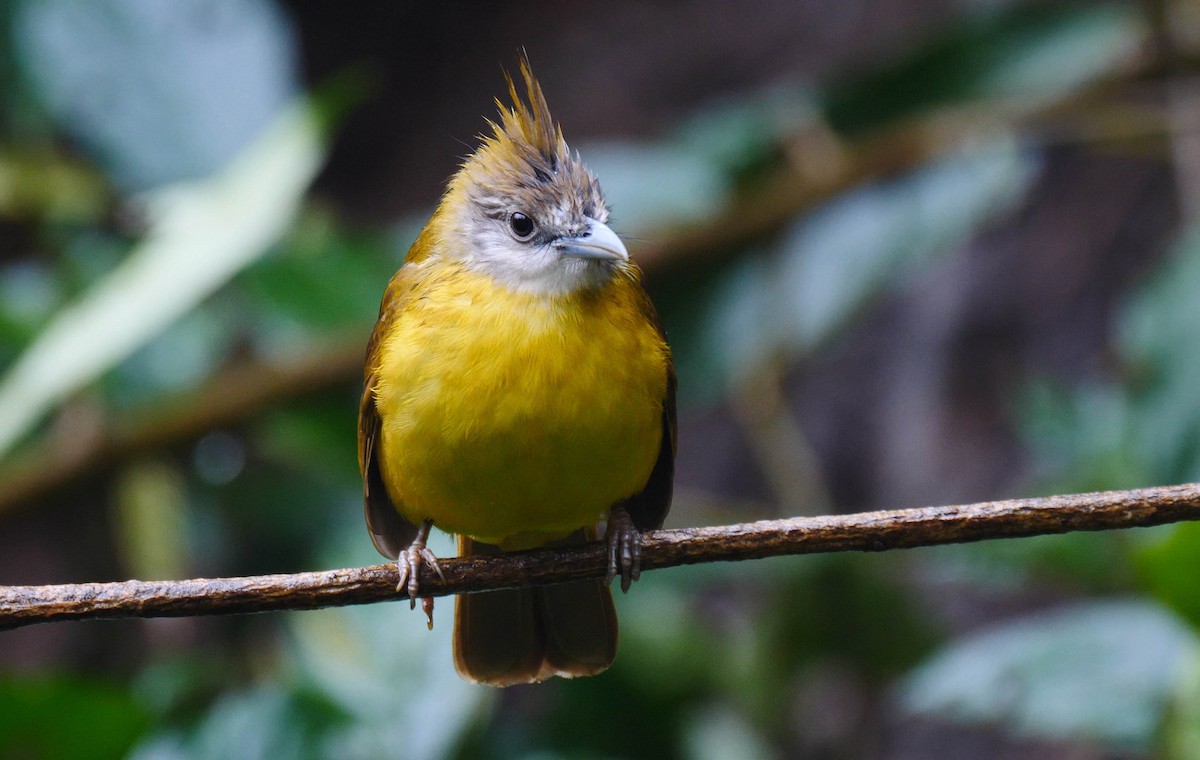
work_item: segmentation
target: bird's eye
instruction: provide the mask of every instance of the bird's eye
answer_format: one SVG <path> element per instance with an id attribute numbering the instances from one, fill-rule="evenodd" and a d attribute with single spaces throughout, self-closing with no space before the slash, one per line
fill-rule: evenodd
<path id="1" fill-rule="evenodd" d="M 532 218 L 527 215 L 520 212 L 513 212 L 509 218 L 509 223 L 512 234 L 517 240 L 523 242 L 529 240 L 534 234 L 536 225 Z"/>

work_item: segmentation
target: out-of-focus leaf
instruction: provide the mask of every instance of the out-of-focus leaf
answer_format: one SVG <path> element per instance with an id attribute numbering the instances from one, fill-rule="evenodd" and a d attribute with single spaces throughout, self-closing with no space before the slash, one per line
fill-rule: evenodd
<path id="1" fill-rule="evenodd" d="M 1016 541 L 998 541 L 925 548 L 917 552 L 924 573 L 937 582 L 972 587 L 980 590 L 1013 592 L 1022 588 L 1037 587 L 1073 591 L 1084 589 L 1095 592 L 1129 592 L 1133 583 L 1134 573 L 1128 547 L 1134 538 L 1145 535 L 1142 531 L 1135 533 L 1113 531 L 1108 533 L 1086 532 L 1031 537 Z"/>
<path id="2" fill-rule="evenodd" d="M 399 757 L 416 760 L 446 758 L 467 727 L 499 692 L 464 682 L 455 672 L 450 643 L 452 599 L 439 599 L 433 631 L 427 630 L 421 610 L 409 611 L 407 604 L 382 604 L 308 612 L 288 617 L 288 632 L 280 658 L 289 665 L 287 677 L 275 675 L 273 683 L 223 694 L 203 715 L 194 729 L 167 729 L 145 739 L 132 756 L 137 760 L 204 760 L 220 758 L 343 758 L 349 760 Z M 325 533 L 322 565 L 361 564 L 372 550 L 363 525 L 357 523 L 351 536 Z M 141 686 L 145 696 L 163 695 L 176 701 L 205 678 L 176 668 Z M 429 546 L 441 556 L 451 556 L 455 546 L 447 535 L 434 534 Z"/>
<path id="3" fill-rule="evenodd" d="M 149 661 L 141 671 L 134 676 L 131 687 L 136 702 L 159 723 L 188 713 L 210 702 L 213 697 L 237 678 L 236 665 L 227 657 L 228 653 L 217 650 L 202 652 L 190 647 L 165 657 L 159 656 Z"/>
<path id="4" fill-rule="evenodd" d="M 0 676 L 0 758 L 54 758 L 64 760 L 86 760 L 123 757 L 146 724 L 146 717 L 127 693 L 107 684 L 75 678 L 54 676 L 40 678 Z"/>
<path id="5" fill-rule="evenodd" d="M 24 345 L 47 319 L 61 302 L 62 294 L 58 281 L 47 267 L 35 262 L 19 262 L 0 268 L 0 365 L 7 364 L 7 354 L 15 351 L 17 346 Z"/>
<path id="6" fill-rule="evenodd" d="M 682 151 L 695 158 L 704 160 L 720 170 L 724 176 L 744 181 L 752 178 L 756 170 L 780 160 L 781 146 L 794 138 L 816 119 L 818 109 L 811 91 L 793 86 L 780 86 L 735 101 L 719 102 L 701 110 L 687 120 L 675 137 Z"/>
<path id="7" fill-rule="evenodd" d="M 689 378 L 688 387 L 717 391 L 772 358 L 804 355 L 832 336 L 870 298 L 966 240 L 984 224 L 1009 210 L 1023 195 L 1036 171 L 1036 162 L 1011 142 L 999 141 L 947 159 L 900 179 L 863 188 L 828 203 L 792 226 L 782 237 L 777 255 L 744 256 L 734 267 L 720 271 L 709 295 L 686 299 L 693 312 L 687 317 L 664 309 L 664 318 L 677 350 L 681 376 Z M 702 314 L 693 313 L 700 303 Z"/>
<path id="8" fill-rule="evenodd" d="M 1200 300 L 1194 296 L 1200 289 L 1200 233 L 1193 231 L 1183 239 L 1152 279 L 1125 305 L 1118 322 L 1118 349 L 1127 369 L 1126 381 L 1092 382 L 1070 391 L 1060 391 L 1044 383 L 1033 386 L 1024 396 L 1020 407 L 1022 426 L 1046 473 L 1063 490 L 1095 490 L 1200 480 L 1200 366 L 1200 352 L 1191 348 L 1200 329 Z"/>
<path id="9" fill-rule="evenodd" d="M 639 581 L 637 591 L 618 599 L 618 608 L 622 629 L 622 651 L 614 666 L 614 674 L 642 682 L 642 690 L 659 700 L 676 700 L 695 693 L 710 682 L 713 668 L 719 664 L 713 661 L 712 652 L 720 647 L 720 640 L 713 630 L 697 622 L 697 611 L 688 604 L 696 585 L 688 580 L 695 575 L 691 567 L 664 573 L 651 574 Z"/>
<path id="10" fill-rule="evenodd" d="M 1176 688 L 1183 667 L 1195 656 L 1196 639 L 1183 623 L 1159 607 L 1139 600 L 1087 604 L 1033 615 L 964 637 L 934 656 L 905 679 L 900 694 L 904 709 L 927 717 L 976 724 L 1003 724 L 1018 735 L 1053 740 L 1084 740 L 1143 750 L 1150 748 L 1170 697 Z"/>
<path id="11" fill-rule="evenodd" d="M 295 43 L 286 17 L 271 0 L 225 0 L 217 4 L 202 0 L 33 0 L 20 3 L 12 31 L 20 63 L 38 94 L 59 123 L 89 148 L 126 190 L 138 190 L 207 176 L 229 162 L 272 122 L 298 91 Z"/>
<path id="12" fill-rule="evenodd" d="M 1068 392 L 1043 383 L 1035 383 L 1020 397 L 1018 408 L 1024 430 L 1043 478 L 1052 482 L 1056 492 L 1093 491 L 1136 487 L 1153 481 L 1154 476 L 1131 443 L 1131 437 L 1140 421 L 1125 392 L 1114 384 L 1090 382 Z"/>
<path id="13" fill-rule="evenodd" d="M 95 222 L 107 207 L 109 193 L 101 178 L 93 171 L 50 150 L 24 147 L 20 149 L 8 148 L 0 151 L 0 215 L 7 217 L 31 217 L 52 222 Z"/>
<path id="14" fill-rule="evenodd" d="M 267 416 L 255 431 L 255 447 L 262 455 L 300 470 L 312 472 L 339 484 L 361 487 L 361 478 L 357 464 L 357 434 L 355 418 L 347 413 L 347 404 L 354 399 L 349 395 L 340 395 L 325 402 L 315 401 L 291 405 Z"/>
<path id="15" fill-rule="evenodd" d="M 899 583 L 901 557 L 881 557 L 869 562 L 845 554 L 825 557 L 804 557 L 808 562 L 795 564 L 796 572 L 767 588 L 765 623 L 758 623 L 766 654 L 756 677 L 785 691 L 788 676 L 817 659 L 832 656 L 854 664 L 866 680 L 885 683 L 913 666 L 930 651 L 934 637 L 926 620 L 913 609 L 908 590 Z"/>
<path id="16" fill-rule="evenodd" d="M 265 686 L 246 691 L 227 694 L 218 700 L 192 733 L 176 732 L 152 737 L 137 747 L 130 757 L 136 760 L 224 760 L 229 757 L 244 760 L 271 760 L 275 758 L 317 759 L 340 756 L 330 750 L 323 739 L 346 718 L 334 705 L 311 693 L 289 692 L 279 687 Z"/>
<path id="17" fill-rule="evenodd" d="M 298 343 L 306 345 L 317 335 L 362 331 L 363 342 L 378 314 L 379 303 L 385 286 L 399 264 L 393 257 L 381 254 L 388 248 L 382 240 L 362 234 L 352 235 L 337 226 L 327 214 L 311 211 L 303 215 L 278 252 L 249 268 L 239 279 L 253 297 L 257 308 L 251 327 L 257 346 L 266 353 L 285 351 Z"/>
<path id="18" fill-rule="evenodd" d="M 178 470 L 161 462 L 136 462 L 121 473 L 115 491 L 115 510 L 114 521 L 121 545 L 121 559 L 125 569 L 135 578 L 150 579 L 167 579 L 187 577 L 189 567 L 186 535 L 187 517 L 186 490 L 184 480 Z"/>
<path id="19" fill-rule="evenodd" d="M 1195 391 L 1200 385 L 1200 351 L 1194 349 L 1195 336 L 1200 333 L 1200 300 L 1196 296 L 1200 283 L 1200 230 L 1191 230 L 1151 281 L 1132 300 L 1120 319 L 1119 344 L 1122 353 L 1134 372 L 1130 386 L 1136 400 L 1135 418 L 1138 422 L 1131 441 L 1145 466 L 1153 468 L 1153 477 L 1158 483 L 1200 479 L 1200 395 Z"/>
<path id="20" fill-rule="evenodd" d="M 198 560 L 221 560 L 215 568 L 201 568 L 198 572 L 242 575 L 312 569 L 314 552 L 329 540 L 329 526 L 338 522 L 340 512 L 361 516 L 361 487 L 347 489 L 332 481 L 321 464 L 299 470 L 279 465 L 258 459 L 225 485 L 196 489 L 196 518 L 218 521 L 205 532 L 192 530 L 192 551 Z"/>
<path id="21" fill-rule="evenodd" d="M 696 712 L 684 731 L 684 755 L 692 760 L 724 760 L 731 757 L 745 760 L 768 759 L 776 756 L 768 742 L 760 735 L 739 715 L 726 707 L 713 707 Z"/>
<path id="22" fill-rule="evenodd" d="M 104 384 L 111 407 L 116 411 L 144 406 L 158 399 L 194 388 L 211 375 L 218 364 L 234 352 L 239 337 L 238 322 L 241 315 L 218 295 L 214 303 L 204 304 L 186 314 L 141 346 L 104 378 Z"/>
<path id="23" fill-rule="evenodd" d="M 1064 7 L 1049 5 L 1022 7 L 960 27 L 889 69 L 835 90 L 826 102 L 828 117 L 835 127 L 848 133 L 868 130 L 907 115 L 951 102 L 993 99 L 1015 101 L 1029 107 L 1056 100 L 1129 62 L 1143 41 L 1147 29 L 1134 5 L 1109 3 L 1078 3 Z"/>
<path id="24" fill-rule="evenodd" d="M 1165 760 L 1192 760 L 1200 756 L 1200 651 L 1195 651 L 1179 671 L 1179 686 L 1174 694 L 1162 732 L 1161 757 Z"/>
<path id="25" fill-rule="evenodd" d="M 464 682 L 454 670 L 451 645 L 452 599 L 438 599 L 433 630 L 428 632 L 421 610 L 409 611 L 407 604 L 381 604 L 316 612 L 291 618 L 293 659 L 301 676 L 334 701 L 349 716 L 347 722 L 326 739 L 330 757 L 367 758 L 394 756 L 399 752 L 405 757 L 420 760 L 444 757 L 470 721 L 498 692 Z M 452 556 L 455 550 L 450 537 L 436 533 L 429 546 L 440 556 Z"/>
<path id="26" fill-rule="evenodd" d="M 1200 360 L 1200 352 L 1194 349 L 1195 335 L 1200 333 L 1200 301 L 1195 295 L 1200 288 L 1200 236 L 1193 230 L 1123 309 L 1118 325 L 1118 347 L 1127 370 L 1124 381 L 1092 382 L 1066 392 L 1041 383 L 1025 394 L 1020 409 L 1024 432 L 1054 490 L 1103 490 L 1200 479 Z M 1195 592 L 1200 574 L 1200 533 L 1194 524 L 1182 524 L 1136 534 L 1132 561 L 1148 590 L 1195 626 L 1200 626 L 1200 602 Z"/>
<path id="27" fill-rule="evenodd" d="M 300 104 L 287 111 L 250 148 L 222 172 L 205 181 L 162 188 L 147 199 L 151 222 L 149 233 L 118 268 L 54 319 L 0 381 L 0 457 L 53 403 L 87 383 L 125 357 L 187 311 L 274 243 L 289 224 L 323 156 L 320 138 L 307 104 Z"/>
<path id="28" fill-rule="evenodd" d="M 1011 209 L 1023 196 L 1033 178 L 1037 163 L 1011 143 L 1003 141 L 974 147 L 970 152 L 943 160 L 907 178 L 883 186 L 868 187 L 818 211 L 788 232 L 781 245 L 784 255 L 780 285 L 787 295 L 784 325 L 790 340 L 807 350 L 824 339 L 873 293 L 936 256 L 964 243 L 986 222 Z"/>
<path id="29" fill-rule="evenodd" d="M 700 221 L 726 205 L 737 180 L 777 158 L 782 145 L 814 117 L 815 109 L 807 93 L 782 87 L 733 102 L 721 103 L 690 118 L 685 125 L 660 143 L 604 142 L 584 144 L 580 151 L 592 171 L 600 178 L 616 224 L 620 231 L 653 240 L 674 226 Z"/>
<path id="30" fill-rule="evenodd" d="M 133 239 L 100 228 L 86 227 L 69 230 L 60 226 L 51 227 L 44 231 L 48 246 L 59 251 L 56 272 L 64 292 L 73 298 L 78 297 L 109 275 L 121 262 L 129 252 Z"/>
<path id="31" fill-rule="evenodd" d="M 1182 523 L 1158 533 L 1157 540 L 1149 541 L 1139 546 L 1135 554 L 1135 563 L 1141 577 L 1151 593 L 1191 623 L 1193 627 L 1200 629 L 1200 594 L 1197 589 L 1200 578 L 1200 523 Z"/>
<path id="32" fill-rule="evenodd" d="M 42 109 L 31 97 L 20 73 L 15 53 L 9 41 L 13 38 L 11 31 L 16 10 L 16 2 L 0 3 L 0 37 L 4 42 L 0 47 L 0 128 L 5 134 L 17 136 L 19 140 L 39 140 L 52 129 Z"/>
<path id="33" fill-rule="evenodd" d="M 798 674 L 830 658 L 847 663 L 867 682 L 885 682 L 911 667 L 931 649 L 933 635 L 913 610 L 884 557 L 867 564 L 857 557 L 831 555 L 785 558 L 721 567 L 713 565 L 679 568 L 642 577 L 635 592 L 617 599 L 622 629 L 622 651 L 610 673 L 647 703 L 646 708 L 680 723 L 685 732 L 697 709 L 703 710 L 710 697 L 737 708 L 743 716 L 754 716 L 753 732 L 782 730 L 794 716 L 784 706 L 792 698 Z M 638 732 L 639 743 L 628 748 L 632 755 L 653 755 L 665 728 L 657 725 Z M 596 696 L 596 701 L 607 702 L 616 698 Z M 617 751 L 600 743 L 601 751 Z"/>
<path id="34" fill-rule="evenodd" d="M 717 166 L 697 156 L 671 146 L 611 142 L 587 144 L 580 151 L 591 170 L 600 178 L 616 224 L 620 230 L 646 234 L 678 224 L 701 219 L 723 205 L 728 191 L 727 182 Z"/>

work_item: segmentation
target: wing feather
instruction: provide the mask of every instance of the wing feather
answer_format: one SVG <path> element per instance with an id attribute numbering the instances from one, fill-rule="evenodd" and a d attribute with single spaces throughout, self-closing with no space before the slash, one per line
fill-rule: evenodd
<path id="1" fill-rule="evenodd" d="M 673 491 L 674 465 L 677 447 L 677 424 L 676 399 L 677 377 L 673 360 L 668 356 L 666 390 L 663 402 L 662 425 L 662 440 L 657 460 L 644 489 L 627 500 L 624 505 L 639 532 L 661 528 L 670 508 Z M 648 295 L 643 291 L 644 298 L 643 307 L 650 315 L 665 343 L 665 335 L 655 309 Z"/>
<path id="2" fill-rule="evenodd" d="M 392 559 L 411 544 L 417 533 L 417 527 L 400 515 L 387 492 L 378 462 L 381 421 L 376 405 L 375 391 L 378 380 L 383 339 L 412 296 L 415 283 L 415 266 L 408 264 L 400 268 L 389 284 L 382 299 L 379 316 L 368 342 L 364 375 L 364 387 L 360 400 L 358 430 L 358 455 L 360 470 L 363 478 L 365 515 L 372 541 L 381 554 Z"/>

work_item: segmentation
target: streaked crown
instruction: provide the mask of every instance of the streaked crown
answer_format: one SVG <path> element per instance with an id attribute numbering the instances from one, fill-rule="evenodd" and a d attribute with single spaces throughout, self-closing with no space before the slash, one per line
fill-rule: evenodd
<path id="1" fill-rule="evenodd" d="M 480 146 L 465 161 L 451 181 L 438 213 L 451 228 L 439 237 L 444 241 L 463 242 L 462 249 L 447 243 L 445 253 L 487 273 L 513 289 L 555 295 L 604 284 L 629 261 L 623 245 L 607 226 L 608 212 L 599 183 L 577 155 L 570 151 L 526 60 L 519 67 L 526 97 L 522 98 L 512 77 L 506 74 L 511 106 L 505 106 L 498 98 L 499 121 L 488 121 L 492 134 L 482 135 Z"/>
<path id="2" fill-rule="evenodd" d="M 514 203 L 531 207 L 557 207 L 595 218 L 607 212 L 599 183 L 575 153 L 570 152 L 561 130 L 552 117 L 541 86 L 534 77 L 526 60 L 522 58 L 520 70 L 527 97 L 522 99 L 511 76 L 506 73 L 511 107 L 496 99 L 500 118 L 498 122 L 488 120 L 493 134 L 481 136 L 482 144 L 466 161 L 458 176 L 468 178 L 472 200 L 487 209 L 497 211 Z"/>

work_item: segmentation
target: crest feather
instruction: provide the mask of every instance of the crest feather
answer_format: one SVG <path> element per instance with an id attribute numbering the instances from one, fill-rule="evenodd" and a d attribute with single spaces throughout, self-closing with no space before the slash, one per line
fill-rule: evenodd
<path id="1" fill-rule="evenodd" d="M 499 123 L 488 120 L 494 134 L 485 138 L 485 142 L 502 151 L 506 149 L 525 155 L 533 153 L 552 169 L 571 158 L 560 127 L 555 123 L 540 85 L 533 74 L 527 58 L 523 55 L 520 61 L 520 72 L 526 96 L 521 96 L 516 82 L 509 72 L 503 72 L 508 86 L 511 106 L 507 106 L 499 99 L 495 99 L 500 116 Z"/>
<path id="2" fill-rule="evenodd" d="M 518 209 L 539 216 L 543 225 L 556 216 L 564 218 L 590 217 L 605 222 L 607 217 L 603 196 L 598 183 L 576 154 L 570 152 L 560 128 L 551 115 L 543 92 L 532 72 L 527 57 L 521 56 L 519 81 L 505 72 L 510 106 L 497 99 L 498 119 L 487 121 L 492 133 L 480 135 L 481 144 L 465 161 L 452 180 L 444 204 L 451 207 L 460 200 L 469 204 L 469 212 L 486 217 L 498 218 Z"/>

